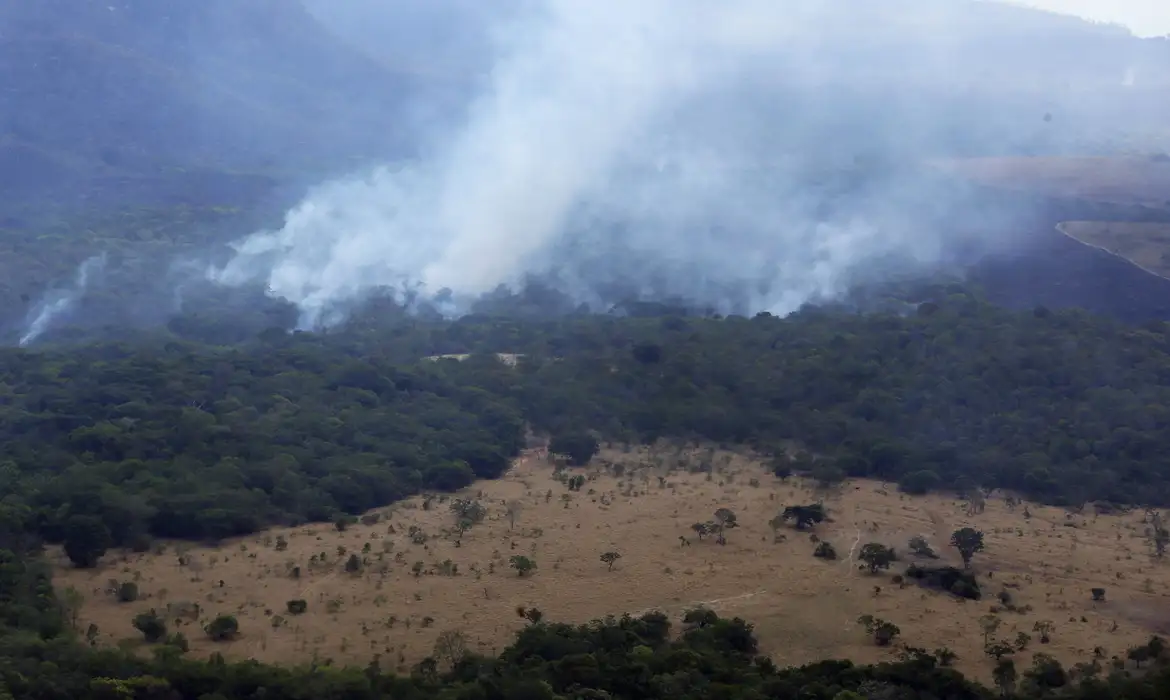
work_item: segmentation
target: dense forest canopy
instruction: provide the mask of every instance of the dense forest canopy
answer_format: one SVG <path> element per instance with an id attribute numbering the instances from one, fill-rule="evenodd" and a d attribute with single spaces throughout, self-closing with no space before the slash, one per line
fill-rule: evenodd
<path id="1" fill-rule="evenodd" d="M 74 517 L 96 518 L 108 529 L 111 544 L 132 544 L 150 535 L 214 539 L 253 531 L 268 524 L 326 520 L 384 505 L 421 490 L 453 490 L 500 474 L 523 446 L 526 428 L 552 437 L 590 433 L 605 441 L 634 443 L 666 439 L 748 444 L 815 475 L 866 477 L 961 490 L 977 486 L 1010 490 L 1035 499 L 1072 506 L 1095 500 L 1164 505 L 1170 501 L 1170 465 L 1165 435 L 1170 412 L 1170 326 L 1159 322 L 1136 328 L 1075 311 L 1009 311 L 986 304 L 959 286 L 933 288 L 918 306 L 891 301 L 891 310 L 861 313 L 846 307 L 809 308 L 788 318 L 692 316 L 661 305 L 632 306 L 623 314 L 582 314 L 540 318 L 481 313 L 455 321 L 427 320 L 387 307 L 327 334 L 267 332 L 244 344 L 224 347 L 150 336 L 129 342 L 0 351 L 0 465 L 9 504 L 30 530 L 57 541 Z M 516 366 L 500 361 L 494 353 L 518 354 Z M 470 353 L 464 361 L 433 356 Z"/>

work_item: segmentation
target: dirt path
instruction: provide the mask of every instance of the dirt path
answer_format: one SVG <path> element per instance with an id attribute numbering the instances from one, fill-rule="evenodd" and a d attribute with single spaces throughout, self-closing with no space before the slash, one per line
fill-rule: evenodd
<path id="1" fill-rule="evenodd" d="M 929 518 L 931 522 L 933 531 L 933 535 L 938 545 L 940 546 L 949 541 L 948 525 L 944 519 L 935 511 L 929 508 L 924 508 L 923 510 Z"/>

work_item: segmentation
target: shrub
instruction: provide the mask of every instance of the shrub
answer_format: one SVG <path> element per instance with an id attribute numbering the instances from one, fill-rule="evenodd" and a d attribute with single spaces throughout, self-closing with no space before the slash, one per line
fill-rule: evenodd
<path id="1" fill-rule="evenodd" d="M 164 620 L 152 609 L 151 611 L 138 614 L 133 618 L 132 625 L 143 634 L 145 640 L 149 643 L 154 643 L 163 639 L 168 631 Z"/>
<path id="2" fill-rule="evenodd" d="M 212 640 L 217 641 L 225 641 L 233 639 L 238 633 L 239 627 L 237 619 L 231 615 L 219 615 L 210 623 L 205 627 L 205 631 Z"/>
<path id="3" fill-rule="evenodd" d="M 837 554 L 834 548 L 830 543 L 821 541 L 813 552 L 814 557 L 821 558 L 827 560 L 834 560 L 837 558 Z"/>
<path id="4" fill-rule="evenodd" d="M 286 602 L 286 609 L 291 614 L 297 615 L 305 613 L 307 610 L 307 602 L 302 599 L 294 599 Z"/>
<path id="5" fill-rule="evenodd" d="M 139 596 L 139 590 L 137 584 L 133 582 L 123 582 L 118 586 L 117 593 L 117 598 L 119 602 L 127 603 L 136 601 Z"/>

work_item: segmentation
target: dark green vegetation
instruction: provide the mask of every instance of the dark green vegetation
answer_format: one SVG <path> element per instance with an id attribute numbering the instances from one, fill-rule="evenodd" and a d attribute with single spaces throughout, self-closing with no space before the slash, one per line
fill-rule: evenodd
<path id="1" fill-rule="evenodd" d="M 51 540 L 68 540 L 83 565 L 107 545 L 144 546 L 148 535 L 214 539 L 253 531 L 268 524 L 325 520 L 389 503 L 420 490 L 455 489 L 500 474 L 521 448 L 526 424 L 587 459 L 594 445 L 586 430 L 615 443 L 671 438 L 747 444 L 779 455 L 792 446 L 808 451 L 792 461 L 793 468 L 830 481 L 843 475 L 896 480 L 908 474 L 943 488 L 1001 487 L 1050 502 L 1078 504 L 1090 499 L 1162 505 L 1170 502 L 1166 429 L 1170 415 L 1170 326 L 1155 323 L 1139 330 L 1076 312 L 1013 313 L 992 307 L 950 287 L 908 316 L 810 309 L 784 321 L 773 317 L 740 318 L 572 316 L 543 321 L 473 315 L 455 323 L 388 316 L 375 325 L 363 319 L 328 335 L 267 333 L 245 345 L 228 347 L 160 340 L 31 351 L 0 351 L 0 475 L 12 511 L 28 530 Z M 433 353 L 475 352 L 467 361 L 419 359 Z M 489 350 L 524 354 L 516 368 L 498 362 Z"/>

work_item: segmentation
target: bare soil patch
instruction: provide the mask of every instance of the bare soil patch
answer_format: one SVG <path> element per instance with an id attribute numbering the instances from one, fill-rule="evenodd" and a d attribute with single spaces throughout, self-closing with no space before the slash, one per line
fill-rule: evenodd
<path id="1" fill-rule="evenodd" d="M 958 668 L 986 677 L 990 669 L 978 623 L 1006 587 L 1020 612 L 1004 612 L 996 638 L 1012 640 L 1041 621 L 1052 622 L 1051 644 L 1031 643 L 1020 659 L 1042 650 L 1067 663 L 1088 660 L 1098 645 L 1112 656 L 1146 640 L 1167 622 L 1151 612 L 1168 608 L 1170 565 L 1152 559 L 1139 512 L 1115 516 L 1080 514 L 1034 505 L 1009 508 L 1002 498 L 990 498 L 983 513 L 968 516 L 965 504 L 942 496 L 910 497 L 875 482 L 851 482 L 825 498 L 832 520 L 816 526 L 817 537 L 832 543 L 843 560 L 817 560 L 809 533 L 786 527 L 774 533 L 768 523 L 786 505 L 810 503 L 821 495 L 797 480 L 780 481 L 747 454 L 665 449 L 604 452 L 589 468 L 564 472 L 588 477 L 580 490 L 571 492 L 546 461 L 529 455 L 499 481 L 481 482 L 456 497 L 479 499 L 487 508 L 487 518 L 458 539 L 448 497 L 417 497 L 384 509 L 343 531 L 321 524 L 266 532 L 211 548 L 168 543 L 147 554 L 109 553 L 98 571 L 74 570 L 56 553 L 58 588 L 73 587 L 86 598 L 79 615 L 79 630 L 97 624 L 99 645 L 142 639 L 130 623 L 135 614 L 152 608 L 165 612 L 169 627 L 188 636 L 192 652 L 285 663 L 332 660 L 336 663 L 365 664 L 378 657 L 383 668 L 405 669 L 431 653 L 439 633 L 454 630 L 466 635 L 469 648 L 490 654 L 504 647 L 525 622 L 516 609 L 536 607 L 551 621 L 582 622 L 608 615 L 663 610 L 677 622 L 683 611 L 700 605 L 753 622 L 764 652 L 783 665 L 841 656 L 865 662 L 890 658 L 896 651 L 877 647 L 855 620 L 865 613 L 891 621 L 903 630 L 899 642 L 929 649 L 946 646 L 959 654 Z M 890 580 L 910 562 L 906 542 L 913 534 L 926 537 L 945 562 L 962 565 L 946 540 L 955 528 L 969 524 L 985 532 L 987 549 L 974 560 L 986 596 L 978 603 Z M 891 571 L 871 577 L 846 558 L 872 540 L 897 547 L 901 559 Z M 727 532 L 727 545 L 697 540 L 690 526 L 724 507 L 736 512 L 740 526 Z M 212 642 L 201 627 L 221 612 L 238 616 L 241 635 L 232 642 Z M 111 580 L 136 582 L 142 596 L 126 604 L 107 593 Z M 508 566 L 513 554 L 533 558 L 538 569 L 523 578 Z M 367 561 L 358 573 L 345 572 L 344 564 L 353 552 Z M 285 601 L 305 599 L 308 612 L 290 615 Z M 622 554 L 611 571 L 598 557 L 609 550 Z M 192 604 L 199 604 L 198 620 L 175 621 Z M 1091 601 L 1094 586 L 1107 589 L 1106 602 Z"/>

